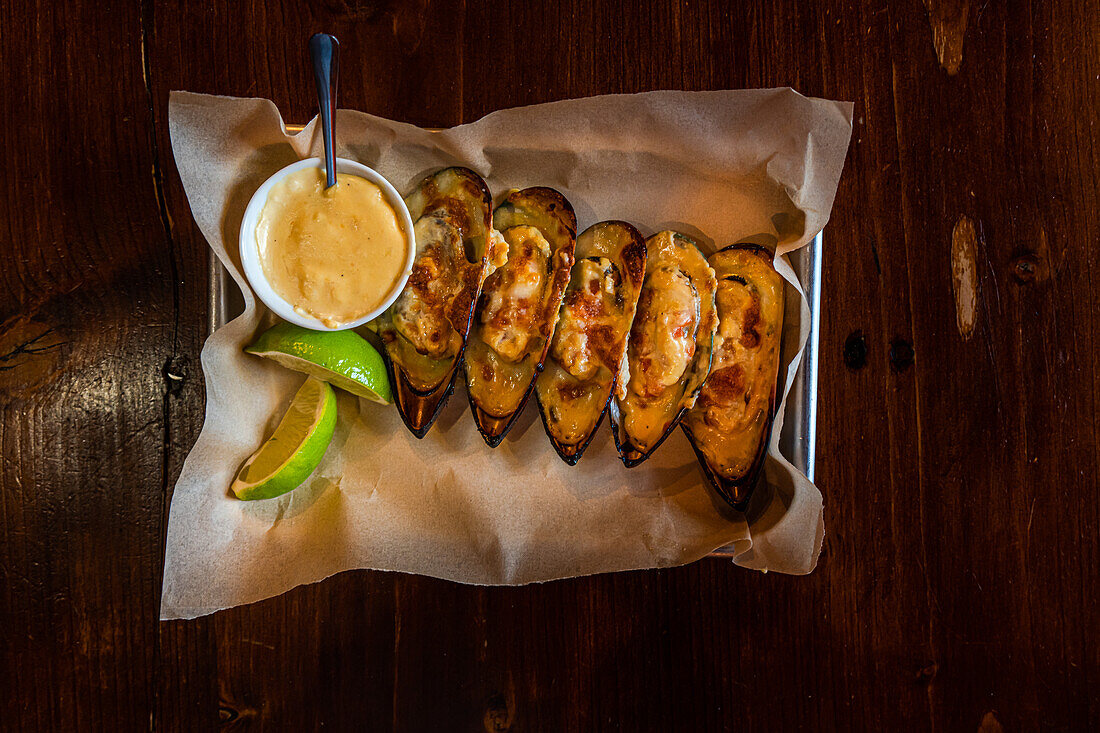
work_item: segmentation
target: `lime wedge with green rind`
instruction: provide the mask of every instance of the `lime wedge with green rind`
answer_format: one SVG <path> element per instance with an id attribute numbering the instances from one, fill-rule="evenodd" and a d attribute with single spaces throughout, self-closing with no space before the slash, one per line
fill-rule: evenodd
<path id="1" fill-rule="evenodd" d="M 332 439 L 337 419 L 337 405 L 334 391 L 329 384 L 309 376 L 297 392 L 271 437 L 244 463 L 230 489 L 241 500 L 268 499 L 287 493 L 303 483 L 320 463 Z"/>
<path id="2" fill-rule="evenodd" d="M 286 323 L 280 323 L 259 336 L 245 351 L 274 361 L 290 369 L 316 377 L 353 394 L 383 404 L 389 404 L 393 399 L 383 359 L 376 349 L 362 337 L 350 330 L 338 331 L 317 331 Z"/>

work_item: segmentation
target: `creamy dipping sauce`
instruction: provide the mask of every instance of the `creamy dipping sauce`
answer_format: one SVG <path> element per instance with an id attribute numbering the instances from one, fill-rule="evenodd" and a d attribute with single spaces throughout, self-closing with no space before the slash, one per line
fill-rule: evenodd
<path id="1" fill-rule="evenodd" d="M 307 168 L 287 176 L 271 189 L 255 232 L 262 270 L 273 289 L 300 314 L 315 317 L 330 328 L 356 320 L 380 307 L 393 291 L 404 269 L 407 251 L 406 239 L 396 213 L 380 187 L 362 177 L 338 172 L 336 186 L 325 190 L 325 172 L 319 168 Z"/>

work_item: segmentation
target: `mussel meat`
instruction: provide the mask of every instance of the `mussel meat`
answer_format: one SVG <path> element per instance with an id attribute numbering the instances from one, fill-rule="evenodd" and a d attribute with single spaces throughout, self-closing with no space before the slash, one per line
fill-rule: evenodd
<path id="1" fill-rule="evenodd" d="M 719 324 L 715 339 L 712 371 L 704 384 L 697 401 L 683 419 L 682 428 L 694 448 L 704 472 L 716 492 L 735 509 L 745 509 L 763 466 L 775 413 L 784 305 L 784 281 L 772 265 L 773 254 L 764 247 L 749 244 L 728 246 L 708 258 L 718 280 L 716 300 Z"/>
<path id="2" fill-rule="evenodd" d="M 680 232 L 663 231 L 647 239 L 646 272 L 627 348 L 629 376 L 624 395 L 613 402 L 610 408 L 613 434 L 620 457 L 628 468 L 640 464 L 664 441 L 694 402 L 710 370 L 712 344 L 717 325 L 715 309 L 716 276 L 694 241 Z"/>
<path id="3" fill-rule="evenodd" d="M 570 465 L 575 465 L 597 431 L 616 387 L 622 395 L 627 380 L 619 375 L 624 369 L 627 338 L 633 321 L 646 266 L 646 247 L 643 238 L 632 225 L 621 221 L 604 221 L 590 227 L 577 238 L 576 259 L 560 311 L 549 356 L 536 384 L 536 396 L 545 430 L 559 456 Z"/>
<path id="4" fill-rule="evenodd" d="M 465 379 L 472 413 L 479 431 L 490 447 L 497 446 L 523 409 L 549 348 L 574 257 L 576 233 L 576 219 L 572 206 L 559 192 L 547 187 L 534 187 L 510 192 L 493 213 L 493 225 L 508 247 L 507 262 L 487 278 L 477 303 L 464 358 Z"/>
<path id="5" fill-rule="evenodd" d="M 492 198 L 482 178 L 468 168 L 452 167 L 427 176 L 406 199 L 414 224 L 416 254 L 411 276 L 395 303 L 373 324 L 384 344 L 384 354 L 398 410 L 408 429 L 420 439 L 426 434 L 452 391 L 456 372 L 467 340 L 474 303 L 488 274 L 503 263 L 506 251 L 492 227 Z"/>

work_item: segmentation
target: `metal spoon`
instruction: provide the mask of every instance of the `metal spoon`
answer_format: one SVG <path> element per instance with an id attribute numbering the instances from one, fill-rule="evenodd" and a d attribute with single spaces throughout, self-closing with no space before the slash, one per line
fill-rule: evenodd
<path id="1" fill-rule="evenodd" d="M 309 47 L 316 85 L 321 118 L 326 166 L 326 188 L 336 185 L 337 177 L 334 146 L 335 142 L 334 131 L 339 63 L 338 62 L 339 42 L 333 35 L 318 32 L 310 38 Z"/>

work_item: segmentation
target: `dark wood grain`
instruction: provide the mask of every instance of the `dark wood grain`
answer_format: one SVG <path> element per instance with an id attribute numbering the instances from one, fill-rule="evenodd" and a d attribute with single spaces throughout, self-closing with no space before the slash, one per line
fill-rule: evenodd
<path id="1" fill-rule="evenodd" d="M 0 137 L 0 446 L 1 730 L 782 730 L 1084 730 L 1100 728 L 1100 536 L 1098 358 L 1100 59 L 1096 2 L 714 2 L 414 3 L 319 0 L 313 3 L 0 3 L 0 108 L 8 133 Z M 504 107 L 607 92 L 779 86 L 857 103 L 853 142 L 826 237 L 817 481 L 826 495 L 827 531 L 820 567 L 809 577 L 762 576 L 712 559 L 684 568 L 577 579 L 524 588 L 471 588 L 419 577 L 359 571 L 194 622 L 157 623 L 167 497 L 203 419 L 204 393 L 198 359 L 206 321 L 206 246 L 194 226 L 171 159 L 166 112 L 170 89 L 272 98 L 289 119 L 306 120 L 314 107 L 304 41 L 322 28 L 343 40 L 340 104 L 425 126 L 452 126 Z M 952 275 L 952 240 L 974 255 L 973 326 L 961 327 Z M 862 338 L 867 357 L 844 361 L 844 344 Z"/>

